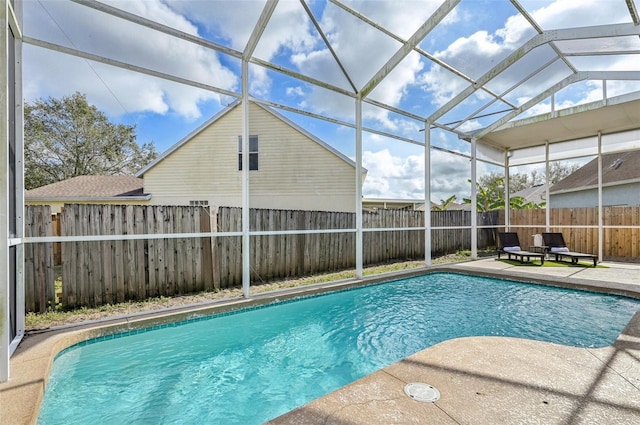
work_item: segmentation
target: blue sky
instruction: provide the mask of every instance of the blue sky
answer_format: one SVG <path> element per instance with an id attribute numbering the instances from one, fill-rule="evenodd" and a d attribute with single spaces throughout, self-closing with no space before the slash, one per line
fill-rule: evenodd
<path id="1" fill-rule="evenodd" d="M 67 96 L 78 90 L 114 121 L 136 125 L 139 143 L 153 141 L 161 153 L 234 100 L 217 93 L 66 55 L 26 44 L 24 48 L 24 93 L 27 103 L 39 98 Z M 24 33 L 28 36 L 164 72 L 236 93 L 240 91 L 240 61 L 236 58 L 152 31 L 70 2 L 55 0 L 26 0 L 25 5 Z M 464 0 L 418 45 L 421 49 L 476 79 L 537 33 L 508 0 Z M 240 51 L 244 48 L 265 1 L 120 0 L 104 2 L 135 14 Z M 352 88 L 298 1 L 280 1 L 253 56 L 348 90 Z M 400 43 L 325 0 L 307 1 L 354 85 L 361 88 L 399 47 Z M 466 81 L 413 51 L 371 93 L 369 98 L 427 117 L 468 85 Z M 366 132 L 363 138 L 364 165 L 369 171 L 364 188 L 365 196 L 392 198 L 422 198 L 424 161 L 421 147 Z M 253 64 L 250 68 L 250 92 L 255 97 L 353 123 L 355 112 L 353 99 Z M 519 1 L 543 30 L 631 21 L 624 0 L 523 0 Z M 344 1 L 344 3 L 406 40 L 442 3 L 435 0 Z M 468 159 L 435 151 L 433 157 L 432 199 L 436 202 L 451 195 L 468 196 Z M 420 142 L 423 138 L 422 123 L 379 108 L 364 105 L 364 126 Z M 354 129 L 295 114 L 282 113 L 351 158 L 354 154 Z M 533 81 L 509 92 L 504 98 L 518 106 L 571 71 L 562 63 L 553 63 Z M 521 76 L 528 64 L 543 63 L 553 56 L 552 48 L 545 46 L 530 52 L 524 63 L 499 75 L 488 87 L 499 93 L 509 89 Z M 488 96 L 480 91 L 441 118 L 441 123 L 461 120 L 484 106 L 483 114 L 503 111 L 509 106 L 499 101 L 487 106 Z M 599 98 L 603 90 L 597 82 L 586 82 L 564 89 L 555 100 L 564 108 Z M 451 133 L 434 132 L 433 145 L 468 154 L 469 146 Z M 636 83 L 614 82 L 608 89 L 611 95 L 640 89 Z M 623 56 L 609 62 L 606 69 L 638 69 Z M 466 131 L 489 125 L 499 114 L 468 122 Z M 549 111 L 549 101 L 535 107 L 529 114 Z M 638 38 L 626 41 L 630 48 L 640 49 Z M 589 67 L 588 58 L 575 58 L 582 66 Z"/>

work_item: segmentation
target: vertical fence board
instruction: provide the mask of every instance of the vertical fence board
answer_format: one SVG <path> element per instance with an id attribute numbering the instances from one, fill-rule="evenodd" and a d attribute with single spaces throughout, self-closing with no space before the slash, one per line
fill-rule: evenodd
<path id="1" fill-rule="evenodd" d="M 55 262 L 55 249 L 53 243 L 40 243 L 36 244 L 26 244 L 24 248 L 25 263 L 24 268 L 25 292 L 25 311 L 44 312 L 49 308 L 54 307 L 56 303 L 54 266 Z M 50 206 L 25 206 L 25 237 L 42 237 L 51 236 L 57 231 L 56 227 L 59 223 L 57 216 L 52 216 Z"/>
<path id="2" fill-rule="evenodd" d="M 202 265 L 201 279 L 203 282 L 202 286 L 204 291 L 211 291 L 216 288 L 213 276 L 213 242 L 211 237 L 201 239 L 201 257 Z M 200 232 L 205 233 L 211 233 L 211 214 L 209 209 L 205 208 L 199 208 L 200 218 Z"/>
<path id="3" fill-rule="evenodd" d="M 158 263 L 160 255 L 159 244 L 162 244 L 161 240 L 149 239 L 147 243 L 148 265 L 146 292 L 147 296 L 154 297 L 159 295 L 158 284 L 159 275 L 158 271 L 159 268 Z M 151 206 L 147 206 L 145 209 L 146 219 L 146 228 L 145 233 L 152 234 L 157 233 L 158 215 L 157 216 L 159 210 Z"/>

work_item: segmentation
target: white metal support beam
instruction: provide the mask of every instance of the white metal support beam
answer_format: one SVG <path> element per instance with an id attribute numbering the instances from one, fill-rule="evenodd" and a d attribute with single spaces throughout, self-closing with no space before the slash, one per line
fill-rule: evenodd
<path id="1" fill-rule="evenodd" d="M 482 106 L 482 107 L 458 122 L 455 126 L 451 127 L 455 129 L 459 127 L 471 119 L 477 118 L 479 113 L 485 109 L 489 107 L 495 102 L 499 100 L 505 103 L 505 96 L 512 91 L 519 87 L 525 83 L 532 77 L 538 74 L 549 67 L 558 60 L 558 58 L 554 58 L 534 70 L 526 76 L 521 79 L 499 95 L 495 95 L 494 100 Z M 509 104 L 514 110 L 518 107 L 509 103 Z"/>
<path id="2" fill-rule="evenodd" d="M 511 152 L 507 150 L 504 153 L 504 193 L 505 205 L 504 209 L 505 219 L 505 229 L 510 232 L 510 189 L 509 191 L 510 183 L 510 162 Z"/>
<path id="3" fill-rule="evenodd" d="M 370 92 L 415 48 L 429 32 L 435 28 L 461 0 L 446 0 L 414 33 L 387 62 L 364 86 L 361 91 L 361 98 L 367 97 Z"/>
<path id="4" fill-rule="evenodd" d="M 430 199 L 431 193 L 430 187 L 431 183 L 430 175 L 431 177 L 431 128 L 430 124 L 427 120 L 425 123 L 424 148 L 424 198 L 425 202 L 424 207 L 424 231 L 425 259 L 425 265 L 430 268 L 432 264 L 431 249 L 431 203 Z"/>
<path id="5" fill-rule="evenodd" d="M 488 82 L 516 62 L 530 51 L 539 46 L 552 41 L 569 40 L 575 40 L 595 38 L 616 37 L 631 35 L 640 35 L 640 26 L 636 26 L 632 24 L 613 24 L 609 25 L 563 29 L 547 31 L 541 34 L 535 36 L 479 78 L 475 82 L 453 98 L 426 119 L 429 121 L 434 122 L 456 106 L 475 91 L 481 88 Z"/>
<path id="6" fill-rule="evenodd" d="M 41 40 L 25 36 L 22 42 L 32 45 L 63 53 L 89 60 L 155 77 L 198 88 L 214 92 L 233 97 L 240 97 L 239 93 L 223 89 L 210 85 L 197 82 L 192 80 L 161 72 L 120 61 L 89 53 L 80 50 L 67 47 Z"/>
<path id="7" fill-rule="evenodd" d="M 355 104 L 356 120 L 356 132 L 355 161 L 356 165 L 355 174 L 355 189 L 356 227 L 356 278 L 363 278 L 363 226 L 362 203 L 362 162 L 363 158 L 362 149 L 362 100 L 358 97 Z"/>
<path id="8" fill-rule="evenodd" d="M 21 70 L 22 56 L 21 41 L 22 4 L 20 0 L 14 2 L 4 1 L 0 7 L 0 20 L 2 28 L 0 36 L 0 92 L 0 382 L 8 382 L 10 375 L 10 357 L 24 335 L 25 319 L 24 300 L 23 201 L 24 184 L 23 175 L 22 108 L 22 85 Z M 13 181 L 10 174 L 10 165 L 14 165 Z M 12 140 L 14 145 L 13 156 L 10 147 Z"/>
<path id="9" fill-rule="evenodd" d="M 549 158 L 550 156 L 549 141 L 545 141 L 545 194 L 546 198 L 545 219 L 545 228 L 546 232 L 550 232 L 550 210 L 551 206 L 550 199 L 550 173 Z"/>
<path id="10" fill-rule="evenodd" d="M 602 175 L 603 171 L 602 164 L 602 132 L 598 132 L 598 137 L 597 141 L 598 145 L 597 170 L 598 174 L 597 178 L 598 186 L 598 195 L 597 193 L 598 201 L 598 258 L 600 263 L 603 259 L 603 237 L 604 239 L 603 224 L 604 219 L 603 212 L 603 189 L 602 185 L 603 181 Z"/>
<path id="11" fill-rule="evenodd" d="M 76 3 L 133 23 L 137 25 L 143 26 L 179 39 L 185 40 L 204 47 L 215 50 L 228 55 L 238 58 L 242 58 L 242 53 L 236 50 L 202 38 L 176 29 L 171 27 L 123 10 L 95 0 L 70 0 Z"/>
<path id="12" fill-rule="evenodd" d="M 480 139 L 492 131 L 498 128 L 523 112 L 536 105 L 543 100 L 562 89 L 576 82 L 587 80 L 604 80 L 608 79 L 615 80 L 640 80 L 640 71 L 586 71 L 572 74 L 539 94 L 523 104 L 513 111 L 507 114 L 487 127 L 484 128 L 473 134 L 474 137 Z"/>
<path id="13" fill-rule="evenodd" d="M 242 280 L 243 296 L 246 298 L 250 296 L 251 263 L 250 252 L 250 163 L 250 145 L 249 141 L 250 135 L 249 119 L 250 121 L 249 104 L 249 59 L 252 55 L 263 32 L 277 4 L 277 0 L 269 0 L 265 5 L 243 52 L 242 63 L 242 168 Z"/>
<path id="14" fill-rule="evenodd" d="M 243 52 L 242 56 L 244 60 L 249 60 L 253 54 L 262 34 L 264 31 L 278 3 L 278 0 L 267 0 L 267 1 L 256 24 L 255 25 Z"/>
<path id="15" fill-rule="evenodd" d="M 249 159 L 250 155 L 249 130 L 249 103 L 248 82 L 249 78 L 248 71 L 248 61 L 244 59 L 242 61 L 242 127 L 241 131 L 242 145 L 242 250 L 242 280 L 243 296 L 246 298 L 250 296 L 250 278 L 251 274 L 250 241 L 250 167 L 250 163 Z"/>
<path id="16" fill-rule="evenodd" d="M 16 240 L 21 241 L 16 247 L 16 327 L 17 335 L 10 345 L 10 353 L 14 354 L 25 333 L 25 298 L 24 269 L 25 265 L 24 248 L 24 190 L 24 146 L 23 111 L 22 62 L 22 43 L 20 25 L 13 13 L 12 27 L 16 38 L 15 57 L 16 64 L 8 64 L 15 67 L 15 97 L 14 101 L 15 119 L 15 186 L 16 192 L 15 196 L 16 212 Z M 22 17 L 21 2 L 15 3 L 17 14 Z"/>
<path id="17" fill-rule="evenodd" d="M 534 106 L 552 94 L 569 85 L 584 79 L 584 74 L 579 73 L 577 74 L 572 74 L 536 96 L 523 104 L 513 111 L 507 114 L 487 127 L 484 128 L 473 134 L 475 138 L 480 139 L 485 135 L 504 124 L 516 116 Z"/>
<path id="18" fill-rule="evenodd" d="M 243 58 L 243 52 L 219 44 L 156 22 L 125 11 L 121 9 L 93 0 L 71 0 L 74 2 L 94 9 L 102 12 L 154 30 L 191 43 L 237 58 Z M 326 83 L 292 71 L 256 58 L 250 58 L 249 61 L 269 69 L 275 70 L 330 90 L 336 91 L 340 93 L 353 96 L 353 93 L 346 92 L 339 88 Z M 112 63 L 111 65 L 119 66 Z"/>
<path id="19" fill-rule="evenodd" d="M 9 2 L 5 0 L 0 13 L 0 20 L 3 24 L 0 36 L 0 56 L 2 60 L 0 68 L 0 179 L 0 382 L 6 382 L 9 378 L 10 336 L 10 311 L 11 307 L 10 296 L 9 259 L 9 198 L 10 194 L 9 181 L 9 136 L 8 113 L 9 104 L 8 99 L 8 63 L 9 53 L 7 48 L 9 40 Z"/>
<path id="20" fill-rule="evenodd" d="M 626 3 L 633 22 L 634 22 L 635 25 L 640 25 L 640 16 L 638 13 L 634 0 L 626 0 Z"/>
<path id="21" fill-rule="evenodd" d="M 478 230 L 477 225 L 477 140 L 475 137 L 471 139 L 471 256 L 472 260 L 476 260 L 478 258 L 477 251 L 477 234 Z"/>
<path id="22" fill-rule="evenodd" d="M 523 8 L 517 0 L 511 0 L 511 2 L 516 8 L 520 13 L 528 22 L 539 34 L 544 33 L 542 29 L 538 24 L 530 15 L 525 8 Z M 565 56 L 556 45 L 554 42 L 550 42 L 549 45 L 564 63 L 574 74 L 578 71 L 569 60 L 567 60 Z"/>
<path id="23" fill-rule="evenodd" d="M 314 25 L 337 64 L 349 84 L 353 88 L 354 93 L 358 91 L 356 87 L 349 74 L 337 55 L 331 44 L 329 40 L 320 26 L 312 11 L 307 4 L 305 0 L 300 0 L 301 3 L 307 14 Z"/>

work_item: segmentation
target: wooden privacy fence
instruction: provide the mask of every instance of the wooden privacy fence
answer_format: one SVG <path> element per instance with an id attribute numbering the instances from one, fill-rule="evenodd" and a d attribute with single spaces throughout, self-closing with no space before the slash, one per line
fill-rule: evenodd
<path id="1" fill-rule="evenodd" d="M 62 304 L 64 308 L 101 305 L 158 296 L 169 296 L 238 286 L 242 281 L 241 236 L 225 237 L 133 238 L 125 240 L 61 242 L 62 272 Z M 272 210 L 253 209 L 249 211 L 251 232 L 281 231 L 286 233 L 278 235 L 254 235 L 250 237 L 251 281 L 256 282 L 346 269 L 355 267 L 355 232 L 339 232 L 355 227 L 355 213 Z M 188 233 L 208 233 L 212 222 L 214 232 L 241 232 L 241 209 L 221 207 L 211 220 L 208 208 L 176 206 L 94 205 L 66 205 L 58 220 L 61 236 L 126 235 Z M 367 231 L 363 232 L 363 263 L 367 265 L 424 258 L 424 217 L 421 211 L 380 210 L 363 214 L 363 229 L 383 228 L 419 228 L 415 230 Z M 28 244 L 26 267 L 28 272 L 27 299 L 28 311 L 43 311 L 55 303 L 53 280 L 53 248 L 55 243 Z M 432 230 L 433 254 L 446 254 L 470 247 L 470 229 Z M 27 206 L 29 236 L 50 236 L 53 224 L 48 207 Z M 432 226 L 469 226 L 471 214 L 467 211 L 432 212 Z M 478 214 L 478 224 L 495 224 L 496 214 Z M 490 230 L 485 237 L 479 237 L 479 246 L 494 246 Z M 291 234 L 301 230 L 336 230 L 330 233 Z"/>
<path id="2" fill-rule="evenodd" d="M 342 270 L 355 267 L 355 232 L 329 233 L 267 235 L 250 236 L 251 281 L 264 281 L 275 278 L 296 277 L 323 272 Z M 402 261 L 424 259 L 424 229 L 369 231 L 365 229 L 412 228 L 424 228 L 424 212 L 403 210 L 379 210 L 363 213 L 363 265 L 374 265 L 397 260 Z M 315 211 L 294 211 L 251 209 L 250 214 L 250 229 L 255 232 L 268 231 L 327 230 L 353 229 L 355 225 L 355 213 Z M 241 258 L 241 237 L 216 238 L 214 245 L 215 288 L 239 285 L 242 279 Z M 471 231 L 467 229 L 432 230 L 432 254 L 452 253 L 462 249 L 471 249 Z M 217 216 L 217 232 L 241 232 L 241 208 L 220 207 Z M 467 211 L 432 212 L 432 226 L 469 226 L 471 222 L 471 212 Z M 494 246 L 493 232 L 483 230 L 479 239 L 479 247 Z M 497 213 L 478 214 L 478 224 L 496 224 Z"/>
<path id="3" fill-rule="evenodd" d="M 62 242 L 62 282 L 62 303 L 65 308 L 73 308 L 81 306 L 94 306 L 158 296 L 169 296 L 213 289 L 211 245 L 210 238 L 189 237 L 185 238 L 140 239 L 88 242 Z M 62 235 L 67 236 L 158 234 L 165 233 L 197 233 L 211 231 L 208 210 L 198 207 L 174 206 L 88 205 L 66 205 L 62 213 Z"/>
<path id="4" fill-rule="evenodd" d="M 66 308 L 101 305 L 129 300 L 213 290 L 240 285 L 242 278 L 241 237 L 193 237 L 138 239 L 112 241 L 25 244 L 25 298 L 27 311 L 44 311 L 56 303 L 54 284 L 54 258 L 56 245 L 61 245 L 62 267 L 62 305 Z M 355 214 L 334 212 L 267 210 L 250 210 L 250 228 L 252 232 L 283 231 L 287 234 L 250 236 L 251 281 L 257 282 L 351 268 L 355 266 L 355 232 L 339 233 L 339 230 L 355 228 Z M 241 208 L 219 208 L 212 219 L 207 208 L 175 206 L 68 205 L 57 219 L 47 206 L 25 206 L 25 236 L 31 237 L 56 235 L 56 219 L 60 236 L 209 233 L 213 222 L 213 232 L 233 232 L 241 230 Z M 363 261 L 365 265 L 424 258 L 424 229 L 367 232 L 371 228 L 424 227 L 423 213 L 419 211 L 380 210 L 363 213 Z M 603 256 L 610 260 L 640 261 L 640 228 L 640 207 L 607 207 L 602 210 L 604 226 L 622 226 L 603 230 Z M 579 226 L 597 226 L 597 209 L 592 208 L 550 209 L 551 231 L 563 231 L 567 244 L 575 251 L 597 253 L 598 229 Z M 431 231 L 432 255 L 441 255 L 471 248 L 471 230 L 455 228 L 471 225 L 471 213 L 467 211 L 431 212 L 431 226 L 449 228 Z M 521 243 L 526 246 L 533 243 L 532 235 L 545 231 L 546 210 L 511 210 L 511 225 L 518 231 Z M 504 225 L 504 211 L 489 213 L 478 213 L 477 225 L 493 227 L 478 230 L 478 248 L 495 247 L 494 231 Z M 337 230 L 331 233 L 290 234 L 297 230 Z M 519 225 L 535 226 L 522 229 Z"/>
<path id="5" fill-rule="evenodd" d="M 603 228 L 603 256 L 604 260 L 633 261 L 640 261 L 640 228 L 640 206 L 624 207 L 614 206 L 610 207 L 603 207 L 603 226 L 621 226 L 617 228 Z M 598 254 L 598 227 L 586 228 L 580 226 L 598 226 L 598 208 L 553 208 L 549 210 L 550 220 L 550 232 L 562 232 L 566 243 L 573 251 Z M 527 246 L 533 244 L 532 234 L 545 232 L 546 214 L 545 208 L 536 210 L 512 210 L 510 216 L 511 224 L 518 233 L 521 244 Z M 516 226 L 532 225 L 536 227 L 522 228 Z"/>

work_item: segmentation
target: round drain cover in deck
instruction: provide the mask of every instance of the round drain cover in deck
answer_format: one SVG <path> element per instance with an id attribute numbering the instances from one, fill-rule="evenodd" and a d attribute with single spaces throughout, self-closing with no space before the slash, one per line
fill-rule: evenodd
<path id="1" fill-rule="evenodd" d="M 440 392 L 434 387 L 428 384 L 416 382 L 406 384 L 404 390 L 407 395 L 411 398 L 417 401 L 424 402 L 433 402 L 437 401 L 440 397 Z"/>

